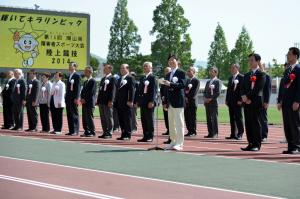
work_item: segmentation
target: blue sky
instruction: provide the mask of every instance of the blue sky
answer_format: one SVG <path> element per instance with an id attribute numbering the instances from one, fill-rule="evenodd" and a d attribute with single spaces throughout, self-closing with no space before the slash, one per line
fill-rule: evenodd
<path id="1" fill-rule="evenodd" d="M 300 0 L 253 0 L 249 1 L 237 0 L 179 0 L 179 2 L 185 10 L 185 16 L 191 21 L 191 26 L 188 31 L 191 35 L 192 41 L 192 57 L 198 60 L 206 60 L 207 56 L 217 23 L 220 22 L 224 29 L 229 49 L 233 48 L 239 33 L 244 24 L 247 28 L 253 41 L 256 52 L 262 55 L 263 62 L 268 63 L 275 57 L 281 63 L 285 61 L 285 55 L 289 47 L 294 45 L 295 41 L 300 43 Z M 108 52 L 109 30 L 117 0 L 27 0 L 0 0 L 0 5 L 19 7 L 34 8 L 34 4 L 40 5 L 42 9 L 83 12 L 91 14 L 91 52 L 105 58 Z M 144 54 L 150 54 L 151 50 L 151 43 L 156 38 L 148 34 L 153 25 L 152 17 L 154 8 L 162 1 L 158 0 L 128 0 L 128 6 L 129 16 L 133 19 L 139 30 L 139 33 L 142 37 L 142 42 L 140 48 L 140 52 Z"/>

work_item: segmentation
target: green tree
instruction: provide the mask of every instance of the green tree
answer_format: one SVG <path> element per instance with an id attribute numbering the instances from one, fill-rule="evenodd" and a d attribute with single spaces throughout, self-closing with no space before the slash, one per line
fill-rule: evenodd
<path id="1" fill-rule="evenodd" d="M 195 62 L 191 57 L 191 47 L 192 41 L 189 34 L 188 35 L 187 30 L 190 25 L 189 20 L 184 17 L 184 10 L 180 4 L 178 4 L 177 0 L 162 0 L 161 4 L 157 6 L 153 13 L 153 19 L 154 25 L 150 33 L 152 35 L 156 35 L 156 40 L 152 44 L 151 50 L 152 52 L 152 58 L 155 64 L 153 65 L 162 65 L 161 74 L 163 73 L 162 67 L 168 66 L 167 65 L 167 59 L 170 54 L 175 54 L 180 59 L 183 70 Z"/>
<path id="2" fill-rule="evenodd" d="M 248 63 L 248 55 L 252 53 L 253 51 L 253 43 L 250 37 L 248 32 L 245 27 L 244 25 L 242 28 L 242 30 L 235 44 L 235 47 L 231 50 L 230 55 L 230 64 L 237 63 L 239 63 L 241 72 L 245 73 L 249 70 Z"/>
<path id="3" fill-rule="evenodd" d="M 218 24 L 216 28 L 214 37 L 214 41 L 211 43 L 210 48 L 208 55 L 208 65 L 207 69 L 209 70 L 209 68 L 215 66 L 218 68 L 219 72 L 219 78 L 223 80 L 227 79 L 230 74 L 229 63 L 228 65 L 229 59 L 229 55 L 228 48 L 225 36 L 223 29 L 219 23 Z"/>
<path id="4" fill-rule="evenodd" d="M 141 41 L 141 37 L 138 33 L 138 29 L 134 23 L 132 19 L 129 18 L 127 8 L 127 0 L 118 0 L 113 19 L 112 24 L 110 28 L 110 35 L 111 37 L 109 43 L 109 49 L 107 58 L 107 62 L 115 66 L 114 69 L 115 72 L 118 71 L 119 67 L 122 63 L 129 63 L 131 59 L 137 56 L 139 51 L 139 45 Z"/>
<path id="5" fill-rule="evenodd" d="M 97 58 L 91 55 L 90 56 L 90 65 L 93 69 L 95 73 L 98 69 L 100 63 Z"/>
<path id="6" fill-rule="evenodd" d="M 273 62 L 273 66 L 269 68 L 269 71 L 268 71 L 271 76 L 274 77 L 283 77 L 284 72 L 285 68 L 284 70 L 284 65 L 282 64 L 278 64 L 277 60 L 275 59 L 273 59 L 272 62 Z"/>
<path id="7" fill-rule="evenodd" d="M 201 79 L 207 79 L 208 78 L 207 69 L 201 66 L 196 67 L 198 68 L 197 75 L 198 78 Z"/>

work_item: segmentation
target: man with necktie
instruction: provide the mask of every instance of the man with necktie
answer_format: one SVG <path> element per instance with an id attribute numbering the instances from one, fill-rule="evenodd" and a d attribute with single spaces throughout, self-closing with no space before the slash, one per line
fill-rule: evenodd
<path id="1" fill-rule="evenodd" d="M 232 139 L 241 140 L 244 132 L 244 125 L 243 121 L 242 108 L 243 104 L 241 96 L 241 86 L 243 85 L 243 81 L 244 77 L 241 73 L 239 73 L 240 66 L 238 64 L 235 64 L 231 65 L 231 70 L 232 76 L 229 78 L 226 96 L 225 103 L 228 107 L 229 111 L 230 121 L 231 133 L 229 137 L 226 137 L 226 139 Z"/>
<path id="2" fill-rule="evenodd" d="M 187 76 L 190 78 L 187 81 L 185 88 L 185 106 L 184 111 L 185 121 L 188 132 L 185 136 L 188 137 L 192 137 L 197 135 L 197 110 L 198 102 L 197 98 L 200 85 L 200 81 L 196 78 L 195 73 L 196 75 L 196 69 L 192 66 L 190 66 L 187 72 Z"/>
<path id="3" fill-rule="evenodd" d="M 80 136 L 82 137 L 91 137 L 97 135 L 95 134 L 94 115 L 93 116 L 96 99 L 96 90 L 97 86 L 96 81 L 92 76 L 93 72 L 93 68 L 91 66 L 87 66 L 86 68 L 85 66 L 84 74 L 86 78 L 86 80 L 83 85 L 83 87 L 81 93 L 82 114 L 82 121 L 84 132 L 84 134 Z"/>
<path id="4" fill-rule="evenodd" d="M 26 130 L 24 131 L 29 132 L 35 132 L 37 131 L 38 115 L 37 113 L 38 99 L 40 87 L 40 82 L 36 77 L 37 74 L 35 70 L 33 69 L 31 69 L 28 73 L 29 80 L 28 82 L 27 89 L 26 102 L 26 106 L 28 121 L 29 128 Z"/>
<path id="5" fill-rule="evenodd" d="M 7 75 L 7 80 L 4 85 L 4 87 L 1 93 L 2 98 L 3 102 L 2 104 L 3 106 L 3 114 L 4 124 L 2 128 L 3 129 L 9 129 L 13 127 L 14 125 L 13 116 L 13 112 L 12 105 L 13 107 L 13 102 L 11 98 L 12 92 L 13 92 L 13 88 L 15 84 L 16 78 L 15 80 L 13 71 L 9 71 L 5 74 Z"/>
<path id="6" fill-rule="evenodd" d="M 77 64 L 74 62 L 70 62 L 69 67 L 69 75 L 67 79 L 67 85 L 65 98 L 66 106 L 67 116 L 69 131 L 66 135 L 75 136 L 79 135 L 79 114 L 78 109 L 80 94 L 81 87 L 80 84 L 80 75 L 76 72 Z"/>
<path id="7" fill-rule="evenodd" d="M 259 151 L 261 147 L 262 135 L 262 130 L 261 117 L 263 106 L 263 89 L 265 84 L 266 78 L 265 73 L 260 70 L 259 69 L 261 58 L 259 54 L 253 53 L 248 56 L 249 60 L 248 60 L 251 71 L 245 74 L 242 88 L 241 93 L 242 99 L 244 103 L 244 107 L 245 123 L 248 145 L 240 150 L 247 151 Z"/>
<path id="8" fill-rule="evenodd" d="M 115 99 L 116 85 L 116 80 L 114 76 L 112 74 L 113 66 L 109 64 L 104 64 L 103 71 L 104 75 L 105 75 L 101 80 L 99 89 L 98 93 L 97 104 L 99 107 L 100 116 L 103 133 L 98 137 L 100 138 L 107 139 L 112 138 L 113 129 L 114 125 L 113 112 L 113 104 Z"/>

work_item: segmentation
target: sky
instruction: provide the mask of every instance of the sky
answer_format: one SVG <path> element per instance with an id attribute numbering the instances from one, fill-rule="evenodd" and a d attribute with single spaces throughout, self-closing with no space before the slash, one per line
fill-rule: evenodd
<path id="1" fill-rule="evenodd" d="M 300 43 L 300 0 L 253 0 L 249 1 L 241 0 L 178 0 L 179 4 L 184 8 L 186 18 L 190 21 L 191 25 L 188 30 L 191 36 L 193 42 L 192 47 L 192 58 L 203 61 L 207 60 L 210 45 L 213 40 L 214 34 L 218 21 L 224 30 L 229 50 L 233 48 L 243 25 L 246 26 L 254 45 L 254 50 L 262 56 L 262 62 L 267 63 L 272 62 L 273 58 L 277 59 L 279 63 L 284 63 L 286 54 L 289 47 L 294 46 L 295 43 Z M 91 30 L 90 45 L 91 53 L 98 55 L 101 57 L 106 58 L 108 51 L 108 45 L 110 37 L 109 32 L 117 0 L 14 0 L 0 0 L 0 5 L 17 7 L 34 8 L 34 4 L 40 5 L 40 9 L 62 11 L 90 13 L 91 19 Z M 141 54 L 151 54 L 151 42 L 155 40 L 149 33 L 153 26 L 153 10 L 160 4 L 161 0 L 128 0 L 128 8 L 129 16 L 138 27 L 138 32 L 142 38 L 140 49 Z"/>

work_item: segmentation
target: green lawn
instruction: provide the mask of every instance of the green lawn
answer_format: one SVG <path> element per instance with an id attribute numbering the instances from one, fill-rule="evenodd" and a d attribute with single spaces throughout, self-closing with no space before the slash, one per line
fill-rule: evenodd
<path id="1" fill-rule="evenodd" d="M 277 110 L 276 106 L 270 106 L 268 110 L 268 116 L 270 125 L 271 124 L 282 124 L 282 119 L 281 112 Z M 229 115 L 227 106 L 223 105 L 220 105 L 222 106 L 219 106 L 219 116 L 218 118 L 220 123 L 229 123 Z M 206 122 L 205 109 L 203 105 L 199 105 L 197 111 L 197 121 L 202 122 Z M 163 119 L 163 114 L 162 107 L 159 107 L 158 116 L 159 119 Z M 97 106 L 95 109 L 94 115 L 97 117 L 99 117 L 99 110 Z M 0 107 L 0 112 L 2 112 L 2 107 Z M 138 112 L 138 118 L 140 117 L 139 114 L 139 109 Z M 80 114 L 81 112 L 81 106 L 80 108 Z"/>

